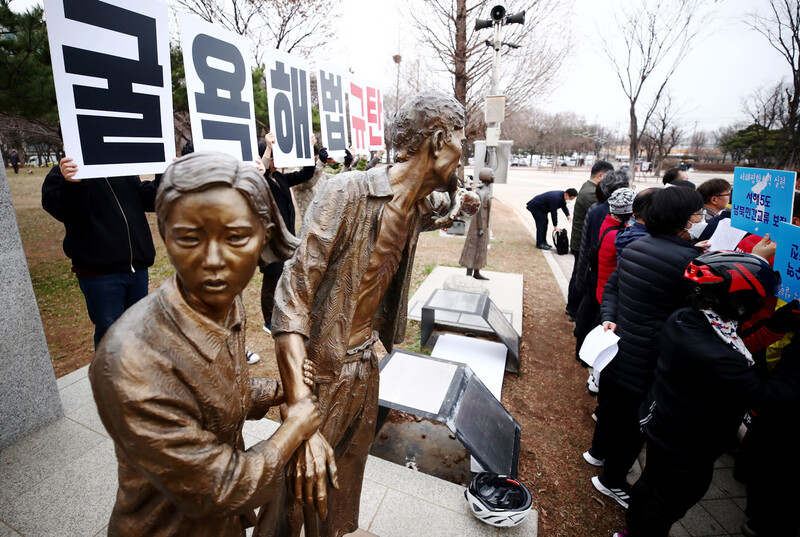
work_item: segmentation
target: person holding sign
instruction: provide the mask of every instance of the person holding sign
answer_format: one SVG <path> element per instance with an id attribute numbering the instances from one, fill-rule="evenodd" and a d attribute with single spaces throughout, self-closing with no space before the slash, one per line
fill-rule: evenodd
<path id="1" fill-rule="evenodd" d="M 298 249 L 287 264 L 276 290 L 273 329 L 277 361 L 289 405 L 305 397 L 311 391 L 302 381 L 302 363 L 306 357 L 314 364 L 316 385 L 313 392 L 318 396 L 324 424 L 302 447 L 286 472 L 293 491 L 285 503 L 274 502 L 260 511 L 259 536 L 300 535 L 300 505 L 305 504 L 305 535 L 315 535 L 320 520 L 319 536 L 338 537 L 356 531 L 364 467 L 375 432 L 378 407 L 379 368 L 376 345 L 379 339 L 387 350 L 404 338 L 407 295 L 418 233 L 450 225 L 459 214 L 475 215 L 480 205 L 476 195 L 458 188 L 450 178 L 459 165 L 464 137 L 465 109 L 455 98 L 433 91 L 414 95 L 397 112 L 393 130 L 396 164 L 331 177 L 316 197 L 305 217 Z M 333 487 L 328 488 L 328 474 Z"/>
<path id="2" fill-rule="evenodd" d="M 701 255 L 689 263 L 684 277 L 690 285 L 688 296 L 691 307 L 678 309 L 666 320 L 661 337 L 661 348 L 653 383 L 639 410 L 640 425 L 647 441 L 647 463 L 641 476 L 633 488 L 626 518 L 627 534 L 631 537 L 667 537 L 673 524 L 704 496 L 711 482 L 715 462 L 727 449 L 748 409 L 756 407 L 766 410 L 781 409 L 797 404 L 800 387 L 800 344 L 794 341 L 784 349 L 783 358 L 768 381 L 761 380 L 754 370 L 751 354 L 737 333 L 739 325 L 760 307 L 765 298 L 773 295 L 780 283 L 780 276 L 762 259 L 753 255 L 730 252 L 715 252 Z"/>
<path id="3" fill-rule="evenodd" d="M 176 275 L 166 280 L 161 287 L 124 313 L 102 341 L 88 372 L 100 418 L 114 442 L 118 465 L 119 486 L 108 529 L 109 536 L 142 536 L 244 537 L 245 529 L 256 521 L 254 510 L 279 492 L 285 465 L 300 443 L 314 433 L 322 422 L 314 395 L 299 398 L 282 411 L 282 424 L 270 438 L 245 449 L 241 430 L 245 419 L 262 419 L 269 407 L 283 403 L 282 385 L 274 379 L 249 377 L 245 354 L 245 310 L 240 294 L 251 279 L 257 265 L 289 257 L 298 242 L 283 225 L 270 192 L 255 167 L 224 154 L 199 152 L 180 158 L 165 171 L 155 204 L 158 226 Z M 301 382 L 312 384 L 313 370 L 307 362 L 301 365 Z"/>
<path id="4" fill-rule="evenodd" d="M 153 212 L 159 177 L 152 181 L 141 181 L 138 176 L 110 177 L 80 180 L 74 179 L 79 167 L 67 156 L 47 174 L 42 187 L 42 207 L 63 224 L 66 232 L 63 244 L 64 253 L 72 260 L 72 272 L 76 274 L 81 291 L 84 295 L 89 316 L 95 327 L 94 342 L 95 349 L 106 331 L 125 311 L 148 293 L 148 269 L 154 262 L 155 250 L 149 225 L 144 212 Z"/>
<path id="5" fill-rule="evenodd" d="M 290 188 L 305 183 L 314 177 L 316 166 L 306 166 L 297 171 L 289 173 L 283 173 L 276 170 L 272 157 L 272 147 L 276 140 L 275 134 L 271 132 L 264 137 L 266 142 L 262 156 L 262 161 L 266 167 L 264 176 L 275 200 L 279 211 L 287 230 L 293 235 L 295 234 L 295 208 Z M 271 334 L 272 313 L 274 305 L 274 295 L 277 284 L 283 270 L 284 262 L 275 262 L 260 268 L 263 275 L 261 294 L 261 304 L 264 321 L 263 330 Z M 321 153 L 323 162 L 327 159 L 327 154 L 323 149 Z M 312 136 L 312 146 L 314 141 Z"/>

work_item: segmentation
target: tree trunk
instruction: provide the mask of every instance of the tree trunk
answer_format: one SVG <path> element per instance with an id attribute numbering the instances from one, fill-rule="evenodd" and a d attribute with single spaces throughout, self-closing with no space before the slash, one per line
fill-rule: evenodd
<path id="1" fill-rule="evenodd" d="M 630 130 L 629 135 L 630 139 L 629 154 L 630 167 L 629 168 L 631 176 L 631 184 L 635 184 L 636 160 L 638 153 L 638 124 L 635 109 L 635 102 L 631 102 L 630 109 Z"/>
<path id="2" fill-rule="evenodd" d="M 455 67 L 454 86 L 454 98 L 466 108 L 467 100 L 467 70 L 466 66 L 467 56 L 467 11 L 466 0 L 457 0 L 455 23 L 455 52 L 454 63 Z M 466 166 L 468 162 L 468 152 L 464 151 L 461 158 L 462 162 L 462 166 L 458 172 L 463 180 L 463 166 Z M 470 123 L 468 117 L 465 126 L 465 135 L 466 133 L 466 125 Z M 468 138 L 467 145 L 473 141 Z M 475 167 L 479 166 L 478 162 Z"/>

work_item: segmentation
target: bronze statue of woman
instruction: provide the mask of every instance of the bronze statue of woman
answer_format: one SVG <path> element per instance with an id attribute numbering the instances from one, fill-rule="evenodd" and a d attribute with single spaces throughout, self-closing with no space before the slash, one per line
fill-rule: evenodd
<path id="1" fill-rule="evenodd" d="M 285 229 L 271 193 L 257 169 L 222 153 L 191 153 L 171 164 L 164 173 L 156 198 L 157 226 L 176 274 L 123 314 L 102 339 L 88 373 L 100 416 L 114 442 L 118 463 L 119 488 L 107 532 L 112 536 L 187 536 L 242 537 L 255 520 L 254 509 L 268 502 L 282 485 L 284 468 L 297 447 L 317 430 L 322 420 L 314 396 L 301 399 L 282 411 L 283 423 L 271 437 L 245 450 L 242 434 L 244 419 L 262 419 L 270 406 L 283 403 L 283 389 L 276 379 L 249 378 L 245 354 L 245 312 L 240 294 L 253 276 L 256 265 L 289 258 L 296 246 L 296 239 Z M 305 364 L 306 383 L 312 383 L 310 367 Z"/>

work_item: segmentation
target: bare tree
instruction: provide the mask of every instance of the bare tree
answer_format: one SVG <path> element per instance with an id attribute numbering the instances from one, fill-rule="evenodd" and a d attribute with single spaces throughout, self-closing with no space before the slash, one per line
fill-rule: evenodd
<path id="1" fill-rule="evenodd" d="M 287 52 L 308 55 L 314 47 L 319 46 L 326 39 L 332 19 L 333 0 L 175 0 L 175 4 L 182 7 L 209 22 L 218 24 L 250 39 L 257 64 L 261 64 L 261 59 L 265 47 L 273 47 Z"/>
<path id="2" fill-rule="evenodd" d="M 789 65 L 791 72 L 791 82 L 783 88 L 787 115 L 786 125 L 789 131 L 789 141 L 790 145 L 786 161 L 778 163 L 789 169 L 794 169 L 797 163 L 800 140 L 800 120 L 798 116 L 800 104 L 800 2 L 796 0 L 768 0 L 769 6 L 768 15 L 751 14 L 750 26 L 766 37 L 772 47 L 780 53 Z"/>
<path id="3" fill-rule="evenodd" d="M 629 101 L 629 134 L 631 163 L 637 158 L 640 138 L 647 126 L 664 92 L 668 82 L 690 49 L 700 27 L 700 7 L 704 0 L 640 0 L 616 13 L 616 31 L 606 33 L 603 38 L 603 51 L 610 62 Z M 640 122 L 637 106 L 644 97 L 643 92 L 647 86 L 655 89 Z"/>
<path id="4" fill-rule="evenodd" d="M 483 132 L 482 105 L 490 84 L 490 73 L 492 66 L 492 49 L 486 45 L 486 40 L 492 36 L 491 30 L 474 31 L 474 21 L 479 18 L 488 18 L 492 3 L 488 0 L 420 0 L 421 9 L 411 9 L 411 16 L 419 33 L 419 40 L 436 58 L 440 69 L 452 77 L 454 96 L 467 108 L 467 136 L 470 141 Z M 507 99 L 507 117 L 529 106 L 534 97 L 541 94 L 552 81 L 570 46 L 570 33 L 566 23 L 564 0 L 511 0 L 505 4 L 508 15 L 526 10 L 526 21 L 524 25 L 513 24 L 504 27 L 504 41 L 520 45 L 518 49 L 504 48 L 501 72 L 501 86 Z"/>
<path id="5" fill-rule="evenodd" d="M 744 126 L 740 124 L 731 125 L 720 127 L 717 131 L 715 137 L 716 146 L 720 151 L 722 155 L 722 163 L 725 163 L 727 156 L 730 152 L 727 147 L 728 143 L 734 139 L 738 133 Z"/>
<path id="6" fill-rule="evenodd" d="M 683 131 L 677 124 L 677 119 L 678 111 L 671 96 L 667 92 L 660 101 L 652 114 L 651 121 L 644 134 L 655 142 L 655 155 L 652 170 L 659 175 L 665 158 L 671 151 L 681 140 L 683 136 Z"/>

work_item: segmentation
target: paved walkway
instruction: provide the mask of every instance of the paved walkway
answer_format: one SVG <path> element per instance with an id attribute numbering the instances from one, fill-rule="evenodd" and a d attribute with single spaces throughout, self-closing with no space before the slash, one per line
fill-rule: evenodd
<path id="1" fill-rule="evenodd" d="M 116 460 L 113 445 L 98 416 L 87 375 L 88 366 L 57 380 L 65 416 L 0 452 L 0 537 L 90 537 L 104 535 L 117 490 Z M 469 513 L 462 487 L 371 456 L 366 467 L 359 527 L 381 537 L 411 537 L 428 536 L 456 537 L 499 536 L 501 531 L 477 520 Z M 248 422 L 244 430 L 245 443 L 249 446 L 271 435 L 278 423 L 267 420 Z M 537 537 L 537 514 L 535 510 L 523 525 L 501 534 L 523 537 Z"/>

